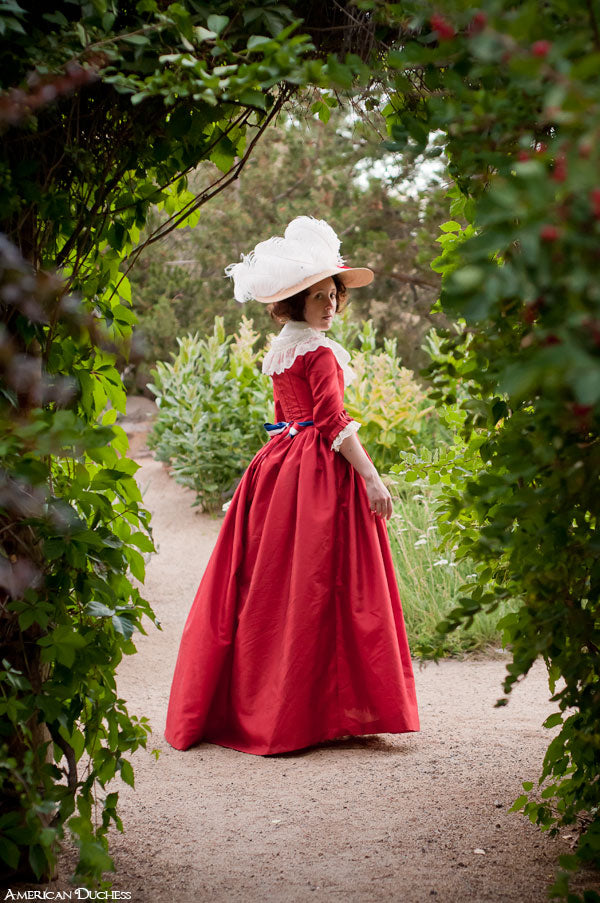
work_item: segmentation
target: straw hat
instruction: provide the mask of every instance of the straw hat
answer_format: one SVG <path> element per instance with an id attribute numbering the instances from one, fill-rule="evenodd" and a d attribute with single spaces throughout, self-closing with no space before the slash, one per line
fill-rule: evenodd
<path id="1" fill-rule="evenodd" d="M 351 288 L 365 286 L 373 280 L 374 274 L 369 268 L 354 268 L 345 266 L 339 252 L 341 242 L 332 228 L 325 221 L 306 216 L 300 216 L 292 220 L 286 229 L 283 237 L 273 237 L 260 243 L 247 255 L 242 255 L 242 261 L 228 265 L 224 271 L 234 281 L 234 297 L 239 302 L 255 299 L 262 303 L 273 303 L 288 298 L 330 276 L 338 275 L 346 287 Z"/>

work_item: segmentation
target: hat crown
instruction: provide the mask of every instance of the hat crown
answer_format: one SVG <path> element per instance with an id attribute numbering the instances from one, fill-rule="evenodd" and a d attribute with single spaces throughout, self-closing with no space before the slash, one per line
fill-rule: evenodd
<path id="1" fill-rule="evenodd" d="M 343 266 L 343 260 L 340 256 L 340 241 L 334 230 L 325 221 L 307 216 L 298 216 L 288 224 L 283 237 L 273 237 L 260 243 L 247 255 L 242 255 L 242 261 L 226 267 L 225 271 L 234 281 L 234 295 L 237 301 L 242 302 L 255 298 L 268 298 L 296 285 L 311 276 Z"/>

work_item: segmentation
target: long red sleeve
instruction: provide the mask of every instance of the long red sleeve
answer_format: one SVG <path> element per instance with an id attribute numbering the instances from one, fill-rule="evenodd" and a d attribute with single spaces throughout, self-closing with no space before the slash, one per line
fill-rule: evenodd
<path id="1" fill-rule="evenodd" d="M 331 445 L 338 434 L 353 420 L 344 409 L 343 390 L 343 377 L 341 369 L 332 350 L 326 347 L 321 347 L 313 351 L 309 352 L 303 356 L 306 374 L 313 397 L 313 419 L 316 427 Z"/>

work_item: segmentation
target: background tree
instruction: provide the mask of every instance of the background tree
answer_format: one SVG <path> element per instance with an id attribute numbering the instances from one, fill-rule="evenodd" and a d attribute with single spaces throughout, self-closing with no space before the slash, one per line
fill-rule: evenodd
<path id="1" fill-rule="evenodd" d="M 397 337 L 400 356 L 407 367 L 417 370 L 427 362 L 421 347 L 424 334 L 434 324 L 448 323 L 441 315 L 430 312 L 439 291 L 436 277 L 428 264 L 436 252 L 435 239 L 447 210 L 439 177 L 432 175 L 427 185 L 410 153 L 392 162 L 384 144 L 385 122 L 382 116 L 361 109 L 359 118 L 349 109 L 331 108 L 337 102 L 331 94 L 305 95 L 304 103 L 290 102 L 258 146 L 239 177 L 202 216 L 194 228 L 173 232 L 135 267 L 131 274 L 133 305 L 146 336 L 151 360 L 165 359 L 176 347 L 175 338 L 189 332 L 209 333 L 216 313 L 223 314 L 227 330 L 235 330 L 243 313 L 252 316 L 259 328 L 266 323 L 264 306 L 253 302 L 243 306 L 234 301 L 230 281 L 224 277 L 223 267 L 251 249 L 256 242 L 272 234 L 281 234 L 292 217 L 306 213 L 332 221 L 342 240 L 342 251 L 350 262 L 360 261 L 373 267 L 377 278 L 367 291 L 352 293 L 352 311 L 356 318 L 371 318 L 382 335 Z M 196 171 L 190 182 L 207 181 L 210 163 Z M 153 214 L 151 228 L 155 228 L 160 216 Z M 139 383 L 143 384 L 148 377 L 142 373 Z"/>

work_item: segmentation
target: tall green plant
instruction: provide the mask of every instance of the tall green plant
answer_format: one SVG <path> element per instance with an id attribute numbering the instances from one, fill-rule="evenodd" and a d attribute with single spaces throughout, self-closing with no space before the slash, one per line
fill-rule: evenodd
<path id="1" fill-rule="evenodd" d="M 386 473 L 398 460 L 404 450 L 415 448 L 427 417 L 433 407 L 427 404 L 427 391 L 420 386 L 412 372 L 401 365 L 396 340 L 384 338 L 383 349 L 377 349 L 377 334 L 371 320 L 355 325 L 346 317 L 341 320 L 337 330 L 351 352 L 351 365 L 356 377 L 345 389 L 345 406 L 349 414 L 361 423 L 360 439 L 368 449 L 377 468 Z"/>
<path id="2" fill-rule="evenodd" d="M 447 542 L 441 550 L 442 537 L 439 523 L 439 487 L 429 485 L 428 478 L 406 484 L 399 479 L 392 488 L 394 503 L 394 513 L 389 524 L 390 542 L 409 641 L 413 653 L 419 656 L 442 656 L 476 652 L 487 652 L 501 646 L 501 632 L 497 625 L 501 615 L 515 608 L 512 602 L 502 602 L 501 611 L 477 613 L 471 623 L 449 633 L 440 634 L 438 626 L 456 606 L 465 584 L 475 578 L 472 561 L 463 556 L 457 558 L 453 546 Z"/>
<path id="3" fill-rule="evenodd" d="M 179 350 L 171 363 L 159 362 L 149 388 L 156 395 L 159 413 L 148 439 L 149 447 L 156 449 L 157 457 L 171 465 L 175 479 L 196 492 L 197 502 L 206 510 L 218 510 L 232 494 L 251 457 L 264 443 L 267 437 L 263 424 L 271 418 L 272 400 L 271 380 L 258 370 L 259 354 L 254 348 L 259 336 L 253 329 L 252 321 L 243 318 L 236 336 L 226 335 L 222 317 L 216 317 L 212 334 L 203 339 L 196 335 L 178 339 Z"/>

